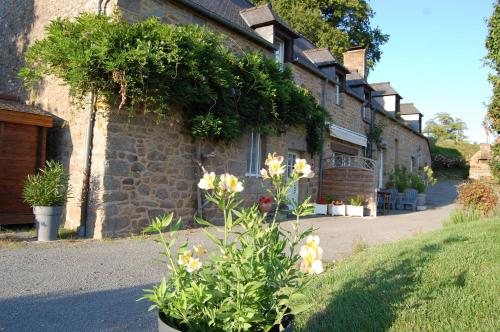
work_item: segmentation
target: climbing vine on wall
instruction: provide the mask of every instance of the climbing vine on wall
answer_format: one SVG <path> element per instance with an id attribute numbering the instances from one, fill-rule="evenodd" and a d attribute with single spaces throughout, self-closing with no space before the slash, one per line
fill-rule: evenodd
<path id="1" fill-rule="evenodd" d="M 81 99 L 92 90 L 98 97 L 132 115 L 138 112 L 153 113 L 162 118 L 170 114 L 172 105 L 178 105 L 183 111 L 186 125 L 192 136 L 197 138 L 230 141 L 241 137 L 247 128 L 251 127 L 263 133 L 282 134 L 291 126 L 304 126 L 307 130 L 308 150 L 312 153 L 318 152 L 322 143 L 322 128 L 328 119 L 328 113 L 319 105 L 309 91 L 296 85 L 290 69 L 279 65 L 276 61 L 260 52 L 234 53 L 224 43 L 224 36 L 195 25 L 179 26 L 161 23 L 157 18 L 150 18 L 132 25 L 114 16 L 82 14 L 73 20 L 59 18 L 51 22 L 46 30 L 46 37 L 33 45 L 26 53 L 25 66 L 19 73 L 28 87 L 36 88 L 46 74 L 57 76 L 68 86 L 73 97 Z"/>

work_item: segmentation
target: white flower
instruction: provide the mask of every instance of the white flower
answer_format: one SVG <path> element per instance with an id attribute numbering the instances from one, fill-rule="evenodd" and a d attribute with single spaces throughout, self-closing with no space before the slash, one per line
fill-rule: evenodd
<path id="1" fill-rule="evenodd" d="M 191 257 L 187 265 L 186 266 L 186 271 L 190 273 L 196 272 L 197 271 L 201 268 L 202 264 L 202 262 L 198 259 L 200 258 L 193 258 Z"/>
<path id="2" fill-rule="evenodd" d="M 221 178 L 220 189 L 220 190 L 229 192 L 233 193 L 234 192 L 239 192 L 243 191 L 244 188 L 242 184 L 238 179 L 238 178 L 233 175 L 229 174 L 225 174 L 221 175 L 220 180 Z"/>
<path id="3" fill-rule="evenodd" d="M 283 163 L 284 157 L 275 153 L 271 154 L 270 152 L 266 158 L 265 165 L 269 166 L 272 162 L 275 162 L 281 165 Z"/>
<path id="4" fill-rule="evenodd" d="M 204 172 L 203 178 L 199 180 L 198 187 L 201 189 L 205 190 L 214 189 L 214 183 L 216 176 L 214 172 L 209 172 L 211 173 L 206 172 L 205 174 Z"/>
<path id="5" fill-rule="evenodd" d="M 266 169 L 261 169 L 260 173 L 263 180 L 264 179 L 268 179 L 269 177 L 268 173 Z"/>
<path id="6" fill-rule="evenodd" d="M 302 174 L 303 177 L 312 177 L 314 174 L 311 169 L 311 166 L 308 164 L 306 159 L 303 159 L 297 158 L 294 167 L 294 171 L 299 174 Z"/>
<path id="7" fill-rule="evenodd" d="M 310 270 L 309 268 L 309 273 L 312 274 L 318 274 L 322 273 L 324 269 L 323 268 L 322 261 L 318 260 L 315 260 L 311 265 Z"/>
<path id="8" fill-rule="evenodd" d="M 196 245 L 194 246 L 193 247 L 194 251 L 197 256 L 200 257 L 206 254 L 207 253 L 207 249 L 202 245 Z"/>
<path id="9" fill-rule="evenodd" d="M 179 256 L 178 263 L 180 265 L 186 266 L 192 258 L 192 254 L 191 250 L 185 250 L 183 254 Z"/>
<path id="10" fill-rule="evenodd" d="M 323 266 L 321 260 L 323 254 L 323 250 L 318 246 L 320 241 L 318 236 L 309 235 L 306 241 L 306 245 L 302 246 L 299 254 L 303 260 L 300 265 L 300 269 L 303 273 L 314 274 L 318 274 L 323 272 Z"/>

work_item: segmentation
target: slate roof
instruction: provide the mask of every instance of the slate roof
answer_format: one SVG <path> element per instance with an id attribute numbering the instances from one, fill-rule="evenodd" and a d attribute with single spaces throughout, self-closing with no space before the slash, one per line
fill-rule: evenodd
<path id="1" fill-rule="evenodd" d="M 223 17 L 229 21 L 234 23 L 246 30 L 250 32 L 255 33 L 245 22 L 241 16 L 239 11 L 246 9 L 254 7 L 255 6 L 248 1 L 244 0 L 190 0 L 193 2 L 205 8 L 206 9 Z"/>
<path id="2" fill-rule="evenodd" d="M 262 38 L 250 27 L 261 24 L 270 20 L 274 20 L 281 25 L 295 34 L 294 45 L 294 53 L 292 57 L 293 61 L 304 66 L 322 77 L 326 77 L 304 54 L 303 52 L 310 49 L 316 49 L 315 45 L 304 37 L 294 31 L 282 18 L 271 11 L 269 5 L 264 5 L 256 7 L 250 2 L 246 0 L 183 0 L 182 2 L 187 3 L 191 2 L 215 14 L 236 25 L 245 31 L 260 38 Z M 344 66 L 337 61 L 337 65 Z M 242 16 L 246 16 L 247 22 Z"/>
<path id="3" fill-rule="evenodd" d="M 418 114 L 422 115 L 420 111 L 417 109 L 413 103 L 403 103 L 405 104 L 400 104 L 400 113 L 403 115 Z"/>
<path id="4" fill-rule="evenodd" d="M 390 85 L 390 82 L 381 82 L 379 83 L 371 83 L 370 86 L 375 90 L 372 94 L 372 96 L 381 96 L 396 95 L 400 97 L 401 99 L 401 95 Z"/>

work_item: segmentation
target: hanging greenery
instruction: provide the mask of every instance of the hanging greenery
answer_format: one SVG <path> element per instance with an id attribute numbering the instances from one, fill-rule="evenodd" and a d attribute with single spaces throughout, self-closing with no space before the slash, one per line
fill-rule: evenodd
<path id="1" fill-rule="evenodd" d="M 291 126 L 306 126 L 308 149 L 312 154 L 318 152 L 322 143 L 321 129 L 329 117 L 327 112 L 319 106 L 310 92 L 296 85 L 290 69 L 282 66 L 259 51 L 237 55 L 224 45 L 224 37 L 203 27 L 192 25 L 179 26 L 161 23 L 157 18 L 150 18 L 134 24 L 130 24 L 116 17 L 86 13 L 79 16 L 73 21 L 60 18 L 51 22 L 46 31 L 46 38 L 35 43 L 26 53 L 26 64 L 19 73 L 28 87 L 36 87 L 45 75 L 55 75 L 64 81 L 74 98 L 82 98 L 91 90 L 101 98 L 132 115 L 136 112 L 153 113 L 162 118 L 170 113 L 172 104 L 182 107 L 186 125 L 194 138 L 231 141 L 239 138 L 250 127 L 265 133 L 282 134 Z"/>

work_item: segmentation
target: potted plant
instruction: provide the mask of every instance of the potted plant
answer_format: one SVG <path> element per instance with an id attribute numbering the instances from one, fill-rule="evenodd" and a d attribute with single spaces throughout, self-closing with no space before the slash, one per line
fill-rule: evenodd
<path id="1" fill-rule="evenodd" d="M 179 245 L 176 253 L 174 247 L 181 224 L 180 218 L 175 222 L 172 213 L 155 219 L 145 231 L 159 234 L 157 242 L 161 244 L 169 271 L 159 284 L 146 291 L 143 298 L 153 303 L 150 309 L 159 309 L 158 322 L 160 331 L 292 331 L 294 315 L 310 306 L 300 292 L 311 275 L 320 273 L 324 270 L 321 261 L 322 253 L 317 236 L 312 235 L 312 227 L 303 232 L 299 230 L 300 217 L 314 213 L 314 207 L 308 199 L 292 206 L 292 213 L 297 217 L 290 228 L 282 228 L 277 220 L 279 209 L 287 200 L 287 194 L 298 180 L 313 176 L 309 166 L 304 159 L 297 159 L 292 174 L 288 178 L 284 171 L 283 158 L 274 154 L 268 156 L 265 169 L 260 173 L 265 180 L 267 191 L 278 208 L 273 213 L 271 222 L 267 223 L 265 214 L 259 213 L 257 204 L 243 209 L 239 194 L 245 187 L 234 175 L 226 174 L 205 173 L 197 186 L 206 191 L 206 198 L 220 209 L 224 218 L 224 225 L 219 236 L 211 231 L 218 230 L 215 226 L 204 230 L 216 250 L 210 253 L 200 245 L 191 246 L 187 240 Z M 198 218 L 196 222 L 206 226 L 213 226 L 210 221 Z"/>
<path id="2" fill-rule="evenodd" d="M 259 198 L 259 202 L 258 207 L 261 213 L 268 213 L 271 209 L 271 203 L 272 201 L 270 197 L 268 196 L 263 196 Z"/>
<path id="3" fill-rule="evenodd" d="M 328 213 L 333 216 L 345 216 L 346 214 L 346 206 L 343 201 L 339 200 L 332 200 L 331 204 L 328 205 L 329 209 Z"/>
<path id="4" fill-rule="evenodd" d="M 56 161 L 47 161 L 44 167 L 39 170 L 39 173 L 32 175 L 28 175 L 25 181 L 23 194 L 24 200 L 27 203 L 33 208 L 35 218 L 38 241 L 49 241 L 56 240 L 64 203 L 66 202 L 69 191 L 68 180 L 68 176 L 66 171 L 61 163 Z"/>
<path id="5" fill-rule="evenodd" d="M 350 205 L 346 205 L 346 211 L 348 216 L 359 217 L 363 217 L 364 215 L 364 201 L 363 197 L 359 196 L 354 197 L 350 199 Z"/>
<path id="6" fill-rule="evenodd" d="M 420 173 L 412 175 L 411 179 L 411 183 L 410 187 L 418 191 L 417 202 L 417 210 L 426 210 L 426 191 L 428 186 L 432 186 L 436 184 L 438 180 L 434 176 L 432 169 L 426 165 Z"/>
<path id="7" fill-rule="evenodd" d="M 313 213 L 318 214 L 327 215 L 328 209 L 328 203 L 327 198 L 323 197 L 315 204 L 315 212 Z"/>

